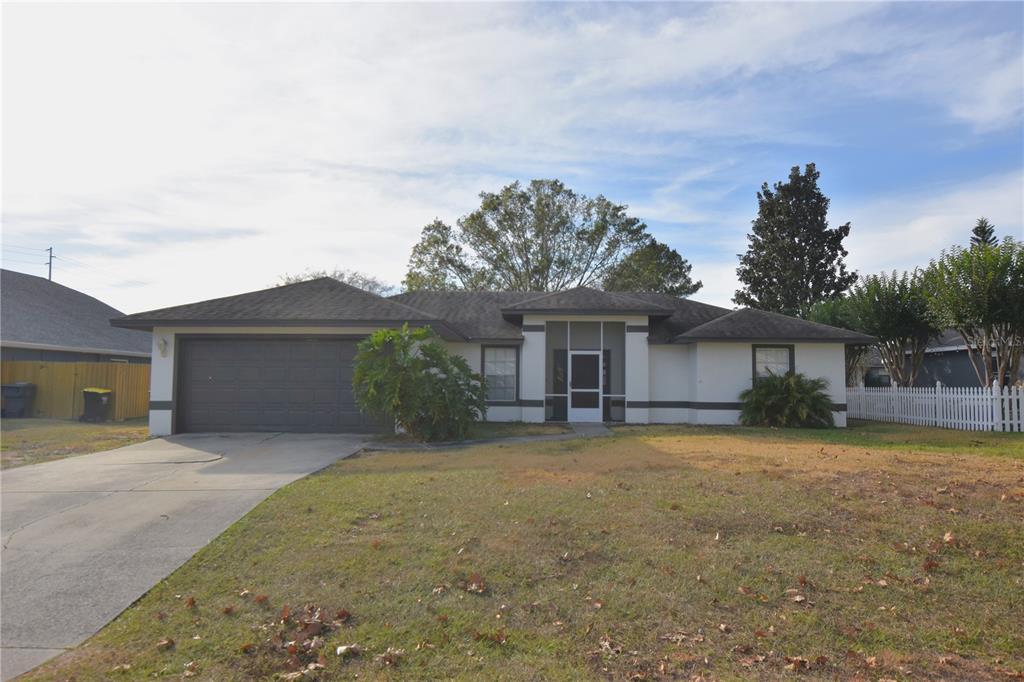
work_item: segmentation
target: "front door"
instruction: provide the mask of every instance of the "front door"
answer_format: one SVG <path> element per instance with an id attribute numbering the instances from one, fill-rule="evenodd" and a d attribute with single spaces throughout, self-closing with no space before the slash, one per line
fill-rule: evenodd
<path id="1" fill-rule="evenodd" d="M 602 422 L 601 397 L 601 355 L 599 351 L 571 351 L 569 367 L 569 400 L 568 419 L 572 422 Z"/>

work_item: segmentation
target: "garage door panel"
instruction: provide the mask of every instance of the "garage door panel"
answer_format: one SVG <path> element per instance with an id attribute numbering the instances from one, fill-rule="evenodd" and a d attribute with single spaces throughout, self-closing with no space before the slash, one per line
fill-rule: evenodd
<path id="1" fill-rule="evenodd" d="M 318 338 L 275 339 L 263 337 L 184 340 L 179 347 L 178 431 L 271 431 L 322 432 L 379 430 L 381 422 L 361 413 L 356 406 L 351 387 L 356 341 Z"/>

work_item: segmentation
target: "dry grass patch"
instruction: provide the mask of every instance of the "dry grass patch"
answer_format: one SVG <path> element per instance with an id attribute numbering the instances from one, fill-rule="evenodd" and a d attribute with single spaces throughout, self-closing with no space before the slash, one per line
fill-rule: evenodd
<path id="1" fill-rule="evenodd" d="M 747 430 L 652 427 L 622 429 L 613 438 L 478 447 L 448 451 L 375 453 L 350 459 L 277 492 L 81 648 L 39 669 L 30 679 L 96 679 L 183 676 L 213 680 L 294 679 L 668 679 L 715 678 L 1009 679 L 1024 669 L 1024 439 L 983 439 L 975 454 L 963 454 L 959 445 L 862 445 L 855 428 L 837 443 L 831 431 L 814 434 Z"/>
<path id="2" fill-rule="evenodd" d="M 7 468 L 44 462 L 71 456 L 112 449 L 143 441 L 149 437 L 147 420 L 143 418 L 123 422 L 93 423 L 40 418 L 3 419 L 0 426 L 0 467 Z"/>

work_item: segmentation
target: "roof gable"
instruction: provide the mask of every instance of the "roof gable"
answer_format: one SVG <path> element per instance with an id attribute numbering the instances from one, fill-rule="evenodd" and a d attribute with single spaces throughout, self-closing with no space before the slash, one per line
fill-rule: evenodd
<path id="1" fill-rule="evenodd" d="M 108 322 L 112 317 L 121 316 L 121 312 L 91 296 L 44 278 L 4 269 L 0 273 L 0 290 L 2 297 L 0 308 L 0 340 L 6 345 L 28 344 L 86 352 L 124 353 L 148 356 L 151 352 L 151 336 L 133 331 L 112 328 Z"/>
<path id="2" fill-rule="evenodd" d="M 715 318 L 675 337 L 672 342 L 681 343 L 716 340 L 725 341 L 815 341 L 857 344 L 868 344 L 874 341 L 873 337 L 852 331 L 767 311 L 745 308 Z"/>

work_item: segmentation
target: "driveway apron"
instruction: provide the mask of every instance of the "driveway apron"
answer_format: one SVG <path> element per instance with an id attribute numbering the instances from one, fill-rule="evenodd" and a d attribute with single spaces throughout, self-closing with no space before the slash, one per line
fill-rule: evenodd
<path id="1" fill-rule="evenodd" d="M 88 638 L 276 489 L 358 451 L 365 441 L 358 435 L 280 434 L 210 434 L 162 438 L 114 450 L 12 469 L 0 474 L 0 656 L 3 681 L 12 678 Z"/>

